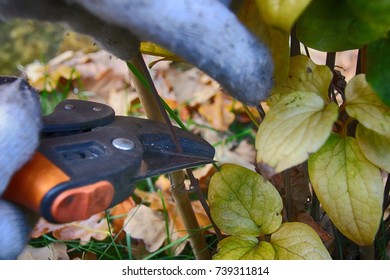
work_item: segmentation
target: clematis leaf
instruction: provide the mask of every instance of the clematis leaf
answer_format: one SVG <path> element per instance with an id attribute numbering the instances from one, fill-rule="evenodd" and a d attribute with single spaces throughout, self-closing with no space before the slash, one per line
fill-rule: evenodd
<path id="1" fill-rule="evenodd" d="M 208 194 L 212 218 L 220 229 L 226 233 L 232 235 L 237 235 L 258 236 L 274 232 L 280 225 L 282 220 L 281 211 L 283 207 L 281 197 L 273 185 L 266 181 L 257 173 L 243 167 L 232 164 L 224 164 L 218 172 L 214 174 L 210 182 Z"/>
<path id="2" fill-rule="evenodd" d="M 390 32 L 387 36 L 368 44 L 367 49 L 367 80 L 368 82 L 378 95 L 381 100 L 390 108 L 390 72 L 389 68 L 390 62 Z"/>
<path id="3" fill-rule="evenodd" d="M 303 260 L 307 259 L 314 260 L 327 260 L 331 258 L 327 250 L 316 232 L 309 226 L 303 223 L 296 222 L 292 223 L 285 223 L 275 232 L 271 236 L 270 242 L 264 241 L 258 241 L 255 237 L 241 236 L 230 236 L 220 241 L 217 248 L 218 253 L 213 256 L 213 259 L 224 260 L 291 260 Z"/>
<path id="4" fill-rule="evenodd" d="M 332 125 L 337 118 L 338 112 L 338 108 L 336 104 L 330 103 L 326 105 L 323 99 L 317 93 L 297 91 L 289 94 L 281 98 L 270 110 L 261 124 L 257 133 L 255 146 L 257 150 L 257 161 L 262 169 L 267 170 L 266 176 L 271 176 L 303 162 L 308 158 L 309 154 L 318 150 L 325 142 L 331 132 Z"/>
<path id="5" fill-rule="evenodd" d="M 218 253 L 216 253 L 213 257 L 214 260 L 237 260 L 242 258 L 246 254 L 250 251 L 257 247 L 258 241 L 256 237 L 246 236 L 228 236 L 218 243 L 217 249 Z"/>
<path id="6" fill-rule="evenodd" d="M 363 153 L 369 161 L 383 170 L 390 172 L 390 137 L 384 136 L 366 128 L 359 123 L 356 130 L 356 138 L 358 142 L 360 148 Z"/>
<path id="7" fill-rule="evenodd" d="M 302 259 L 319 260 L 327 260 L 331 259 L 329 253 L 316 232 L 309 226 L 303 223 L 297 222 L 292 222 L 288 223 L 283 223 L 281 227 L 271 236 L 271 243 L 275 250 L 275 259 L 282 260 L 298 260 Z"/>
<path id="8" fill-rule="evenodd" d="M 290 30 L 296 20 L 310 2 L 312 0 L 256 0 L 257 5 L 261 12 L 263 16 L 266 23 L 271 26 L 279 28 L 287 32 L 290 32 Z"/>
<path id="9" fill-rule="evenodd" d="M 271 94 L 269 101 L 270 106 L 277 102 L 280 98 L 290 93 L 297 91 L 314 92 L 320 95 L 323 99 L 329 103 L 328 90 L 333 77 L 332 73 L 328 67 L 324 65 L 316 65 L 309 57 L 302 55 L 292 56 L 290 60 L 290 68 L 288 73 L 288 77 L 285 81 L 283 85 L 275 87 Z"/>
<path id="10" fill-rule="evenodd" d="M 357 119 L 361 124 L 367 128 L 385 136 L 390 137 L 390 107 L 383 104 L 376 94 L 366 81 L 364 73 L 354 77 L 348 84 L 345 91 L 346 101 L 346 112 L 352 117 Z"/>
<path id="11" fill-rule="evenodd" d="M 314 154 L 310 156 L 308 163 L 309 175 L 315 192 L 324 209 L 337 228 L 347 237 L 359 245 L 364 246 L 372 244 L 379 226 L 382 214 L 383 186 L 380 170 L 365 158 L 359 147 L 356 139 L 351 137 L 341 137 L 332 133 L 324 146 Z"/>

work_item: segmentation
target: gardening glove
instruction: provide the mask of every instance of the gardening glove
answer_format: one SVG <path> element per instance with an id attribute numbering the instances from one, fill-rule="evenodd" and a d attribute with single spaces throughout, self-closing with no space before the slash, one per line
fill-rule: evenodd
<path id="1" fill-rule="evenodd" d="M 39 134 L 41 127 L 41 121 L 40 106 L 37 93 L 22 79 L 18 79 L 13 82 L 4 84 L 0 86 L 0 259 L 15 259 L 25 246 L 29 239 L 29 234 L 38 218 L 38 216 L 22 208 L 7 201 L 1 199 L 1 196 L 6 188 L 12 175 L 31 157 L 38 145 L 39 141 Z"/>
<path id="2" fill-rule="evenodd" d="M 217 81 L 230 94 L 247 105 L 257 105 L 267 97 L 272 85 L 273 63 L 268 49 L 245 28 L 228 8 L 229 0 L 167 0 L 161 1 L 147 0 L 0 0 L 0 18 L 6 19 L 19 17 L 65 23 L 77 32 L 83 33 L 91 36 L 107 50 L 121 59 L 129 60 L 139 51 L 139 40 L 145 40 L 157 43 L 183 58 L 206 73 Z"/>
<path id="3" fill-rule="evenodd" d="M 185 59 L 218 81 L 230 95 L 249 105 L 256 105 L 266 98 L 272 86 L 273 66 L 271 56 L 267 48 L 252 35 L 226 6 L 230 0 L 168 0 L 162 1 L 144 0 L 0 0 L 0 19 L 25 18 L 65 23 L 74 30 L 91 36 L 104 48 L 120 59 L 129 60 L 139 52 L 139 40 L 147 40 L 159 44 Z M 0 175 L 2 180 L 0 184 L 0 194 L 4 191 L 12 174 L 26 162 L 37 146 L 40 126 L 39 105 L 30 88 L 23 81 L 1 86 L 0 107 L 0 134 Z M 15 258 L 23 248 L 28 239 L 28 235 L 33 223 L 26 211 L 5 201 L 0 201 L 0 258 Z"/>

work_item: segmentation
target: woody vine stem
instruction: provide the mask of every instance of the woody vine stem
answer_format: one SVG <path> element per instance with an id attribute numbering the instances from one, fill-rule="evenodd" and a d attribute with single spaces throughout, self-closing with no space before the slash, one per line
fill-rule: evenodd
<path id="1" fill-rule="evenodd" d="M 140 98 L 143 107 L 148 118 L 154 120 L 166 123 L 168 128 L 170 131 L 176 146 L 180 152 L 181 148 L 168 116 L 159 99 L 159 96 L 153 82 L 147 67 L 140 52 L 128 64 L 130 70 L 130 74 Z M 184 182 L 185 176 L 183 171 L 177 171 L 170 174 L 171 184 L 171 191 L 178 213 L 182 220 L 189 236 L 191 245 L 196 259 L 211 259 L 210 251 L 208 250 L 204 235 L 200 228 L 187 193 Z"/>

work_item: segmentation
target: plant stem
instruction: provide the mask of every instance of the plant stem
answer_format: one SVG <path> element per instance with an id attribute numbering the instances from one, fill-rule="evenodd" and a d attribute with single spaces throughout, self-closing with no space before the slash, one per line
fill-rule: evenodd
<path id="1" fill-rule="evenodd" d="M 204 196 L 200 188 L 199 183 L 199 182 L 195 177 L 190 169 L 187 169 L 187 173 L 189 178 L 191 182 L 191 186 L 194 188 L 196 195 L 197 193 L 198 198 L 202 205 L 214 229 L 217 237 L 220 242 L 222 239 L 222 234 L 220 230 L 216 224 L 215 223 L 211 215 L 210 209 Z"/>
<path id="2" fill-rule="evenodd" d="M 147 67 L 144 61 L 141 53 L 139 52 L 131 61 L 131 63 L 127 63 L 128 67 L 131 69 L 130 74 L 132 79 L 139 94 L 140 100 L 145 110 L 148 119 L 164 122 L 167 126 L 170 131 L 172 137 L 176 147 L 179 152 L 182 152 L 182 149 L 179 143 L 177 136 L 171 123 L 168 115 L 160 101 L 160 98 L 155 87 Z"/>
<path id="3" fill-rule="evenodd" d="M 190 236 L 190 241 L 194 254 L 197 259 L 210 259 L 211 257 L 203 233 L 199 228 L 199 226 L 185 187 L 184 182 L 185 177 L 183 171 L 177 171 L 170 174 L 171 182 L 171 192 L 176 204 L 176 208 L 183 221 L 185 227 Z M 177 147 L 178 147 L 179 152 L 181 148 L 176 138 L 175 140 L 176 135 L 173 130 L 169 119 L 159 100 L 159 97 L 157 91 L 154 86 L 152 79 L 140 52 L 139 54 L 132 59 L 128 67 L 134 66 L 144 78 L 144 79 L 133 71 L 129 71 L 132 78 L 147 116 L 150 119 L 162 122 L 165 121 L 170 128 Z"/>
<path id="4" fill-rule="evenodd" d="M 286 207 L 285 205 L 286 211 L 286 217 L 289 222 L 293 221 L 292 205 L 291 188 L 291 169 L 288 169 L 283 172 L 284 185 L 285 195 L 285 199 Z"/>
<path id="5" fill-rule="evenodd" d="M 375 258 L 375 250 L 374 243 L 368 246 L 360 246 L 361 259 L 364 260 L 374 260 Z"/>
<path id="6" fill-rule="evenodd" d="M 205 260 L 212 259 L 206 243 L 204 236 L 203 231 L 201 231 L 190 201 L 188 195 L 184 182 L 185 177 L 183 172 L 181 171 L 179 172 L 173 172 L 171 175 L 171 189 L 172 195 L 175 200 L 176 208 L 183 221 L 185 227 L 187 231 L 190 236 L 190 242 L 196 259 L 201 260 Z"/>
<path id="7" fill-rule="evenodd" d="M 334 52 L 328 52 L 326 58 L 326 65 L 331 69 L 329 70 L 333 71 L 335 66 L 336 53 Z"/>
<path id="8" fill-rule="evenodd" d="M 295 25 L 294 25 L 291 31 L 291 35 L 290 52 L 290 57 L 294 56 L 299 55 L 301 54 L 301 50 L 300 43 L 296 36 L 296 29 Z"/>

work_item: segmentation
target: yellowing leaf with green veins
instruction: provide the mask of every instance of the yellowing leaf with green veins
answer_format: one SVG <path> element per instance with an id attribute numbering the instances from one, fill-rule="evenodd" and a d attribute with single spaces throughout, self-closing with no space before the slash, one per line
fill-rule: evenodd
<path id="1" fill-rule="evenodd" d="M 336 104 L 330 103 L 326 105 L 324 101 L 318 94 L 311 92 L 304 92 L 298 91 L 289 94 L 281 98 L 270 110 L 261 124 L 257 133 L 255 146 L 257 151 L 257 161 L 262 169 L 267 171 L 266 176 L 271 176 L 303 162 L 308 158 L 309 154 L 318 150 L 325 142 L 331 132 L 332 126 L 338 115 L 338 108 Z"/>
<path id="2" fill-rule="evenodd" d="M 218 243 L 217 252 L 212 259 L 223 260 L 285 260 L 289 259 L 302 260 L 308 259 L 313 260 L 327 260 L 331 259 L 330 255 L 316 232 L 309 226 L 303 223 L 298 222 L 282 224 L 278 230 L 271 235 L 270 242 L 264 241 L 259 242 L 257 238 L 245 236 L 229 236 Z"/>
<path id="3" fill-rule="evenodd" d="M 360 148 L 363 153 L 369 161 L 383 170 L 390 172 L 390 137 L 384 136 L 366 128 L 359 123 L 356 130 L 356 138 L 358 142 Z"/>
<path id="4" fill-rule="evenodd" d="M 291 56 L 289 73 L 287 78 L 283 85 L 275 87 L 271 93 L 269 103 L 271 106 L 277 102 L 281 97 L 296 91 L 313 92 L 317 93 L 325 100 L 329 102 L 328 93 L 328 89 L 332 80 L 333 75 L 328 66 L 314 64 L 311 59 L 303 55 Z"/>
<path id="5" fill-rule="evenodd" d="M 346 112 L 352 117 L 357 119 L 361 124 L 367 128 L 385 136 L 390 137 L 390 107 L 384 105 L 366 81 L 364 74 L 361 74 L 354 77 L 348 84 L 345 91 L 346 103 Z"/>
<path id="6" fill-rule="evenodd" d="M 312 0 L 256 0 L 257 5 L 261 12 L 264 18 L 264 20 L 267 24 L 276 28 L 279 28 L 287 32 L 289 32 L 295 21 L 303 11 L 310 2 Z"/>
<path id="7" fill-rule="evenodd" d="M 347 237 L 359 245 L 364 246 L 372 244 L 379 226 L 382 214 L 383 186 L 380 170 L 365 158 L 359 147 L 356 139 L 351 137 L 341 137 L 332 133 L 324 146 L 318 151 L 310 156 L 308 163 L 309 175 L 315 192 L 325 211 L 338 229 Z"/>
<path id="8" fill-rule="evenodd" d="M 214 174 L 210 182 L 208 195 L 210 207 L 211 215 L 214 221 L 221 230 L 230 235 L 237 235 L 258 236 L 271 233 L 279 227 L 282 221 L 281 211 L 283 207 L 281 197 L 273 185 L 267 181 L 257 173 L 243 167 L 232 164 L 224 164 L 218 172 Z"/>
<path id="9" fill-rule="evenodd" d="M 293 222 L 291 223 L 283 223 L 281 227 L 276 232 L 272 234 L 270 241 L 275 251 L 275 259 L 280 260 L 299 260 L 303 259 L 318 260 L 330 260 L 331 258 L 328 252 L 317 233 L 309 226 L 303 223 L 297 222 Z"/>
<path id="10" fill-rule="evenodd" d="M 250 256 L 252 252 L 257 250 L 256 249 L 260 247 L 262 248 L 256 251 L 261 251 L 259 254 L 256 254 L 256 257 L 250 259 L 273 259 L 275 254 L 272 245 L 270 248 L 270 244 L 263 244 L 267 242 L 261 242 L 261 246 L 258 246 L 258 241 L 256 237 L 244 236 L 232 236 L 228 236 L 218 243 L 217 250 L 218 251 L 213 257 L 214 260 L 235 260 L 244 259 Z"/>
<path id="11" fill-rule="evenodd" d="M 261 241 L 260 241 L 258 245 L 257 245 L 240 258 L 242 260 L 274 260 L 275 258 L 275 251 L 273 247 L 269 242 Z"/>

